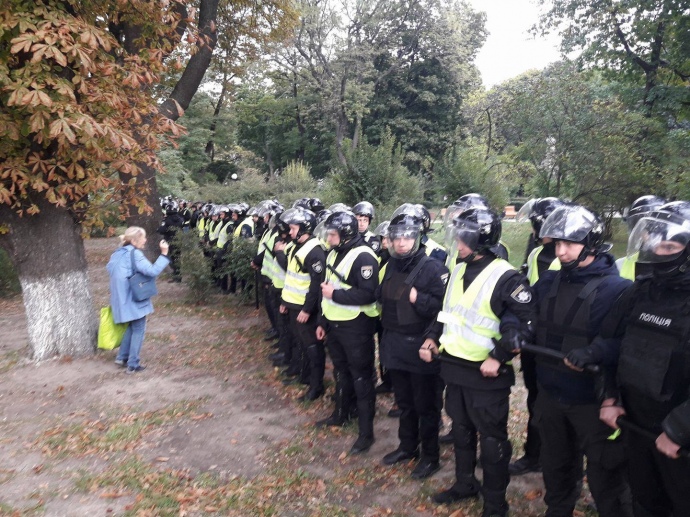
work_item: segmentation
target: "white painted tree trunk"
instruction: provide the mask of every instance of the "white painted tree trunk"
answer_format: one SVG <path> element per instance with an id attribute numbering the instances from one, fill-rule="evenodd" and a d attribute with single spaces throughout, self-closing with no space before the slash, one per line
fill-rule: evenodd
<path id="1" fill-rule="evenodd" d="M 95 353 L 98 320 L 89 288 L 86 259 L 80 224 L 66 208 L 53 206 L 44 199 L 39 199 L 35 202 L 41 211 L 34 215 L 24 214 L 21 218 L 6 205 L 0 205 L 0 226 L 5 226 L 5 233 L 0 233 L 0 244 L 8 251 L 19 276 L 26 313 L 30 348 L 34 360 L 43 360 L 53 356 L 77 356 Z"/>
<path id="2" fill-rule="evenodd" d="M 88 276 L 85 271 L 75 271 L 50 277 L 34 278 L 20 278 L 24 303 L 27 315 L 28 331 L 34 359 L 38 361 L 57 355 L 64 356 L 75 356 L 93 353 L 98 329 L 88 282 Z"/>

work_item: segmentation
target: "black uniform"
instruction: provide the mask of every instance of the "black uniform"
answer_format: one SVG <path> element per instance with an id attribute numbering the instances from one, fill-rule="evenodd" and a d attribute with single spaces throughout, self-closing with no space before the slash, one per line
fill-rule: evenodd
<path id="1" fill-rule="evenodd" d="M 453 421 L 452 433 L 455 452 L 456 483 L 450 491 L 465 495 L 479 492 L 480 485 L 474 474 L 476 466 L 477 448 L 477 433 L 481 446 L 481 459 L 484 477 L 481 487 L 485 510 L 500 515 L 506 515 L 508 508 L 505 493 L 509 480 L 508 467 L 512 451 L 507 431 L 510 390 L 515 381 L 515 375 L 511 365 L 505 364 L 506 371 L 494 378 L 484 377 L 480 371 L 481 362 L 474 363 L 458 359 L 443 350 L 441 356 L 441 375 L 446 384 L 446 410 Z M 523 275 L 511 269 L 499 278 L 491 295 L 490 304 L 493 313 L 501 320 L 500 329 L 502 339 L 514 334 L 520 334 L 526 339 L 530 338 L 529 322 L 534 320 L 535 306 L 529 285 Z M 492 254 L 467 264 L 464 276 L 456 281 L 463 281 L 465 291 L 483 270 L 496 259 Z M 506 364 L 513 356 L 497 345 L 491 352 L 490 356 Z M 436 323 L 428 336 L 438 342 L 443 330 L 442 324 Z"/>
<path id="2" fill-rule="evenodd" d="M 336 406 L 333 417 L 338 420 L 344 420 L 353 413 L 355 400 L 357 409 L 360 437 L 373 439 L 373 423 L 375 407 L 374 376 L 374 335 L 377 319 L 362 312 L 350 321 L 329 321 L 323 316 L 318 323 L 328 332 L 327 345 L 334 367 L 336 382 Z M 378 286 L 379 265 L 377 259 L 369 253 L 361 253 L 355 260 L 348 276 L 344 280 L 350 289 L 335 289 L 332 298 L 333 302 L 341 305 L 362 306 L 375 303 L 375 291 Z M 356 236 L 330 253 L 336 253 L 334 268 L 338 265 L 350 250 L 366 244 L 360 235 Z"/>
<path id="3" fill-rule="evenodd" d="M 169 244 L 169 250 L 170 266 L 173 272 L 173 280 L 179 281 L 181 279 L 180 270 L 180 250 L 178 245 L 176 244 L 175 237 L 178 231 L 182 230 L 185 222 L 183 217 L 176 211 L 167 211 L 166 216 L 157 230 L 157 233 L 161 234 Z"/>
<path id="4" fill-rule="evenodd" d="M 282 300 L 282 305 L 288 308 L 292 334 L 297 344 L 299 361 L 300 380 L 309 384 L 312 399 L 323 393 L 323 379 L 325 367 L 325 351 L 323 341 L 316 340 L 316 331 L 320 310 L 319 306 L 321 290 L 320 286 L 324 279 L 325 273 L 325 252 L 321 246 L 317 244 L 306 256 L 303 263 L 298 265 L 302 272 L 310 274 L 310 286 L 303 305 L 299 305 Z M 312 237 L 303 243 L 297 243 L 288 252 L 288 263 L 296 259 L 295 255 L 304 245 L 316 237 Z M 307 323 L 299 323 L 296 318 L 302 310 L 310 315 Z"/>
<path id="5" fill-rule="evenodd" d="M 422 456 L 420 463 L 428 462 L 439 463 L 438 431 L 442 405 L 439 374 L 440 366 L 437 362 L 427 363 L 420 359 L 419 350 L 425 339 L 427 330 L 434 322 L 442 305 L 448 274 L 447 268 L 440 262 L 427 257 L 425 248 L 421 248 L 411 257 L 404 259 L 391 258 L 388 262 L 384 278 L 377 291 L 377 298 L 382 304 L 381 322 L 384 329 L 379 353 L 381 362 L 392 378 L 396 401 L 401 412 L 398 433 L 401 451 L 411 454 L 415 453 L 421 441 Z M 416 302 L 411 304 L 409 297 L 412 286 L 417 292 Z"/>
<path id="6" fill-rule="evenodd" d="M 275 304 L 275 299 L 271 292 L 272 286 L 271 279 L 263 275 L 261 277 L 264 302 L 264 307 L 270 322 L 271 328 L 278 332 L 277 314 L 278 308 Z M 273 255 L 273 250 L 267 250 L 266 246 L 263 243 L 258 250 L 252 262 L 257 269 L 261 270 L 267 252 L 271 255 Z M 265 229 L 259 240 L 263 237 L 263 233 L 272 231 L 277 232 L 276 227 L 272 230 Z"/>
<path id="7" fill-rule="evenodd" d="M 686 272 L 673 277 L 670 281 L 663 282 L 650 276 L 638 280 L 633 286 L 627 289 L 613 307 L 602 326 L 602 337 L 612 337 L 622 340 L 617 371 L 617 389 L 609 390 L 605 397 L 619 397 L 626 412 L 625 418 L 657 435 L 663 432 L 675 443 L 686 449 L 690 449 L 690 273 Z M 690 515 L 690 462 L 687 458 L 671 459 L 657 451 L 654 441 L 630 431 L 625 431 L 624 435 L 628 456 L 628 473 L 634 501 L 636 517 L 665 517 Z"/>
<path id="8" fill-rule="evenodd" d="M 581 450 L 587 458 L 587 479 L 600 515 L 615 517 L 631 515 L 629 491 L 624 475 L 624 452 L 621 440 L 608 440 L 613 431 L 599 420 L 599 404 L 593 376 L 570 369 L 560 360 L 537 356 L 537 378 L 539 389 L 535 410 L 542 441 L 541 460 L 546 491 L 545 500 L 548 507 L 546 515 L 550 517 L 571 516 L 580 493 L 581 465 Z M 539 304 L 539 316 L 537 324 L 537 345 L 566 353 L 572 350 L 589 347 L 597 362 L 606 365 L 614 364 L 618 346 L 614 340 L 593 339 L 599 332 L 602 320 L 614 302 L 631 283 L 619 276 L 612 255 L 602 253 L 588 266 L 567 270 L 543 272 L 534 288 Z"/>

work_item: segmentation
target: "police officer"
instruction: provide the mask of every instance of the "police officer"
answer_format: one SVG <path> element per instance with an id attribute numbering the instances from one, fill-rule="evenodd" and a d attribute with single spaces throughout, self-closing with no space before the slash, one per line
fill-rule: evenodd
<path id="1" fill-rule="evenodd" d="M 448 255 L 444 246 L 429 237 L 429 234 L 433 232 L 431 228 L 431 215 L 427 208 L 422 204 L 418 204 L 414 206 L 419 210 L 422 215 L 423 221 L 423 234 L 421 239 L 421 243 L 425 249 L 425 253 L 430 257 L 440 261 L 440 262 L 445 264 Z"/>
<path id="2" fill-rule="evenodd" d="M 251 267 L 256 270 L 260 271 L 262 283 L 262 290 L 264 294 L 264 307 L 270 322 L 271 326 L 267 331 L 264 338 L 265 341 L 271 341 L 279 337 L 277 318 L 276 314 L 278 310 L 271 292 L 273 269 L 272 265 L 273 251 L 273 246 L 277 233 L 269 225 L 271 217 L 276 213 L 277 205 L 271 200 L 265 200 L 257 205 L 256 209 L 258 217 L 262 222 L 261 226 L 264 230 L 260 235 L 257 253 L 251 262 Z"/>
<path id="3" fill-rule="evenodd" d="M 172 270 L 172 275 L 171 282 L 181 282 L 180 265 L 180 250 L 175 238 L 177 232 L 183 229 L 185 223 L 184 218 L 180 215 L 177 202 L 174 200 L 169 200 L 162 205 L 165 212 L 165 216 L 161 224 L 157 230 L 169 244 L 169 250 L 170 266 Z"/>
<path id="4" fill-rule="evenodd" d="M 284 219 L 289 225 L 291 238 L 294 245 L 289 252 L 285 283 L 282 293 L 281 313 L 288 314 L 293 336 L 298 345 L 301 359 L 300 376 L 309 383 L 309 390 L 299 398 L 300 400 L 314 401 L 324 393 L 323 380 L 325 365 L 325 352 L 323 340 L 316 339 L 316 333 L 321 287 L 325 274 L 325 254 L 318 239 L 312 235 L 316 226 L 316 215 L 309 210 L 299 209 L 286 210 Z"/>
<path id="5" fill-rule="evenodd" d="M 534 286 L 543 270 L 560 270 L 560 263 L 555 254 L 555 243 L 548 237 L 541 239 L 539 235 L 543 224 L 547 217 L 559 206 L 563 205 L 562 201 L 554 197 L 539 198 L 529 205 L 529 211 L 525 216 L 529 219 L 532 229 L 530 241 L 534 246 L 526 258 L 527 270 L 527 278 L 530 284 Z M 538 387 L 536 379 L 536 365 L 534 355 L 528 352 L 521 352 L 521 367 L 525 386 L 527 390 L 527 406 L 528 412 L 527 435 L 524 447 L 525 454 L 509 466 L 511 476 L 521 475 L 530 472 L 541 472 L 541 466 L 539 459 L 540 453 L 540 441 L 539 432 L 534 419 L 534 407 L 538 392 Z M 518 214 L 518 218 L 521 218 L 522 209 Z"/>
<path id="6" fill-rule="evenodd" d="M 659 208 L 667 202 L 665 199 L 654 195 L 646 195 L 638 198 L 624 211 L 623 218 L 625 220 L 629 233 L 632 232 L 637 222 L 647 214 Z M 632 255 L 616 260 L 616 265 L 619 270 L 621 276 L 632 281 L 635 280 L 636 276 L 650 274 L 652 271 L 651 265 L 643 262 L 638 263 L 636 256 Z"/>
<path id="7" fill-rule="evenodd" d="M 381 245 L 380 241 L 373 232 L 368 229 L 375 215 L 375 211 L 373 205 L 366 201 L 361 201 L 352 208 L 352 211 L 357 218 L 358 224 L 358 231 L 365 241 L 372 249 L 375 253 L 379 252 Z"/>
<path id="8" fill-rule="evenodd" d="M 374 374 L 374 336 L 376 320 L 378 313 L 375 303 L 375 291 L 378 285 L 379 264 L 376 255 L 364 241 L 358 230 L 357 218 L 350 212 L 334 212 L 325 221 L 328 243 L 331 248 L 326 261 L 326 278 L 322 286 L 322 316 L 316 334 L 317 340 L 323 340 L 328 333 L 327 345 L 334 367 L 336 386 L 334 411 L 329 418 L 317 422 L 317 426 L 343 426 L 352 413 L 355 398 L 358 417 L 359 434 L 349 453 L 356 454 L 366 452 L 374 442 L 373 424 L 375 409 Z"/>
<path id="9" fill-rule="evenodd" d="M 485 208 L 471 208 L 456 216 L 452 224 L 459 263 L 453 269 L 437 324 L 433 327 L 419 352 L 422 359 L 429 361 L 441 350 L 441 375 L 446 383 L 446 410 L 453 420 L 452 434 L 454 440 L 456 481 L 452 487 L 435 495 L 432 499 L 439 505 L 477 496 L 481 490 L 484 501 L 483 517 L 507 515 L 506 489 L 509 481 L 508 466 L 512 453 L 507 431 L 510 389 L 516 378 L 509 363 L 513 356 L 497 343 L 514 348 L 511 344 L 531 339 L 530 324 L 534 317 L 534 302 L 526 279 L 507 262 L 496 255 L 501 233 L 501 221 L 496 213 Z M 481 486 L 475 475 L 478 434 L 480 443 L 483 480 Z"/>
<path id="10" fill-rule="evenodd" d="M 542 273 L 534 288 L 539 307 L 536 331 L 537 346 L 564 354 L 567 359 L 559 360 L 543 355 L 536 356 L 538 392 L 535 408 L 541 439 L 541 461 L 546 492 L 544 498 L 548 508 L 546 515 L 550 517 L 571 516 L 580 492 L 581 468 L 581 452 L 587 457 L 587 480 L 599 514 L 603 517 L 621 517 L 632 515 L 629 491 L 624 475 L 624 453 L 621 441 L 610 439 L 612 433 L 599 419 L 599 405 L 593 376 L 579 370 L 586 362 L 615 363 L 616 342 L 609 340 L 595 340 L 604 317 L 614 302 L 631 283 L 619 276 L 612 256 L 606 252 L 611 247 L 604 243 L 604 226 L 597 216 L 582 206 L 567 205 L 556 208 L 543 223 L 539 238 L 552 238 L 561 267 L 558 271 L 547 270 Z"/>
<path id="11" fill-rule="evenodd" d="M 633 286 L 627 289 L 614 305 L 602 327 L 602 338 L 611 337 L 622 340 L 616 374 L 608 376 L 609 388 L 600 410 L 600 418 L 612 428 L 618 428 L 618 418 L 622 416 L 657 438 L 651 439 L 632 430 L 623 429 L 628 457 L 628 475 L 632 491 L 635 517 L 665 517 L 690 515 L 690 459 L 679 457 L 679 448 L 690 449 L 690 295 L 690 202 L 671 202 L 639 219 L 630 236 L 627 256 L 650 267 L 652 274 L 638 278 Z"/>
<path id="12" fill-rule="evenodd" d="M 398 435 L 400 442 L 398 448 L 384 456 L 383 464 L 390 465 L 418 457 L 421 443 L 421 457 L 411 475 L 416 479 L 427 478 L 440 469 L 438 435 L 442 404 L 439 373 L 441 368 L 437 362 L 427 363 L 419 358 L 419 349 L 424 341 L 427 329 L 435 320 L 441 307 L 449 272 L 442 262 L 429 258 L 421 244 L 423 233 L 423 218 L 412 214 L 401 214 L 392 218 L 388 230 L 389 250 L 391 257 L 387 263 L 385 273 L 377 292 L 377 298 L 381 304 L 381 320 L 383 331 L 380 347 L 380 361 L 390 374 L 400 415 Z"/>

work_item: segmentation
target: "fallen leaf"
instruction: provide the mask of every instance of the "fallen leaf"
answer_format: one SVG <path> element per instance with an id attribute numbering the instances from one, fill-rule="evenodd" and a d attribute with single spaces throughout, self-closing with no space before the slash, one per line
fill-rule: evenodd
<path id="1" fill-rule="evenodd" d="M 537 489 L 527 491 L 524 495 L 525 499 L 531 501 L 541 497 L 543 495 L 542 494 L 541 490 Z"/>
<path id="2" fill-rule="evenodd" d="M 347 453 L 343 451 L 339 456 L 338 459 L 340 461 L 342 461 L 347 457 Z"/>
<path id="3" fill-rule="evenodd" d="M 165 462 L 169 461 L 169 457 L 158 457 L 154 460 L 160 462 Z"/>
<path id="4" fill-rule="evenodd" d="M 465 516 L 464 512 L 460 509 L 456 510 L 456 511 L 449 515 L 449 517 L 465 517 Z"/>

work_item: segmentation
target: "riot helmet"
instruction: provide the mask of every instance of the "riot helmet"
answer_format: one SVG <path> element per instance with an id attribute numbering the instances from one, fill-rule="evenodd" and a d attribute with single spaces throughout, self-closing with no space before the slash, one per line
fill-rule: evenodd
<path id="1" fill-rule="evenodd" d="M 464 262 L 471 262 L 476 256 L 490 253 L 497 257 L 499 243 L 502 229 L 500 217 L 490 209 L 478 207 L 479 208 L 470 208 L 456 215 L 452 222 L 446 229 L 446 241 L 452 243 L 457 249 L 459 241 L 472 251 L 465 257 L 457 257 Z"/>
<path id="2" fill-rule="evenodd" d="M 407 214 L 399 214 L 392 218 L 388 227 L 388 238 L 390 243 L 388 250 L 391 256 L 398 259 L 407 258 L 416 254 L 420 247 L 423 230 L 423 219 L 415 215 Z"/>
<path id="3" fill-rule="evenodd" d="M 414 205 L 419 209 L 422 215 L 423 225 L 423 233 L 426 234 L 431 233 L 431 215 L 428 209 L 422 204 L 418 204 Z"/>
<path id="4" fill-rule="evenodd" d="M 314 214 L 318 216 L 325 208 L 325 207 L 322 202 L 319 198 L 310 198 L 309 201 L 309 208 Z"/>
<path id="5" fill-rule="evenodd" d="M 655 274 L 662 276 L 670 276 L 678 272 L 685 272 L 689 264 L 688 246 L 690 242 L 690 202 L 684 201 L 674 201 L 663 205 L 658 209 L 644 215 L 639 219 L 630 236 L 628 242 L 627 255 L 637 262 L 653 264 Z"/>
<path id="6" fill-rule="evenodd" d="M 628 207 L 623 211 L 623 219 L 626 223 L 628 227 L 628 231 L 632 232 L 637 222 L 648 213 L 658 209 L 667 202 L 664 198 L 654 195 L 646 195 L 638 198 Z"/>
<path id="7" fill-rule="evenodd" d="M 365 201 L 361 201 L 352 208 L 352 212 L 357 216 L 364 216 L 368 217 L 370 222 L 374 219 L 375 214 L 375 210 L 373 206 L 370 202 Z"/>
<path id="8" fill-rule="evenodd" d="M 310 199 L 305 197 L 303 198 L 298 199 L 293 203 L 292 208 L 301 208 L 309 210 L 310 208 Z"/>
<path id="9" fill-rule="evenodd" d="M 339 244 L 331 246 L 336 249 L 337 249 L 353 238 L 358 235 L 358 223 L 354 213 L 347 211 L 336 211 L 326 218 L 324 223 L 327 233 L 335 231 L 339 238 Z"/>
<path id="10" fill-rule="evenodd" d="M 547 217 L 557 208 L 565 203 L 556 197 L 546 197 L 529 200 L 518 212 L 516 219 L 519 223 L 528 219 L 534 231 L 534 235 L 538 238 L 543 224 Z"/>
<path id="11" fill-rule="evenodd" d="M 306 234 L 313 234 L 316 224 L 316 217 L 314 213 L 309 210 L 301 208 L 292 208 L 287 210 L 282 214 L 281 219 L 289 225 L 293 225 L 298 227 L 297 233 L 292 239 L 297 240 L 302 236 Z"/>

